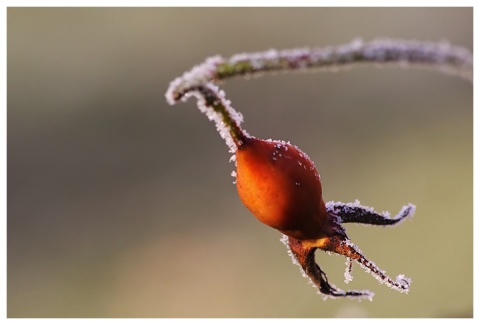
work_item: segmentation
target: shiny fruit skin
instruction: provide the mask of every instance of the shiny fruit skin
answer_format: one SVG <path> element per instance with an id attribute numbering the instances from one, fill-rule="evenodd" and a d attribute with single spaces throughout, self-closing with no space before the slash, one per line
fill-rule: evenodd
<path id="1" fill-rule="evenodd" d="M 322 196 L 322 190 L 320 177 L 313 163 L 308 156 L 295 146 L 281 141 L 263 140 L 251 137 L 247 139 L 243 145 L 236 151 L 237 177 L 236 182 L 238 193 L 242 202 L 259 221 L 278 230 L 288 236 L 298 239 L 316 239 L 329 236 L 334 233 L 333 225 L 328 219 L 324 202 Z"/>

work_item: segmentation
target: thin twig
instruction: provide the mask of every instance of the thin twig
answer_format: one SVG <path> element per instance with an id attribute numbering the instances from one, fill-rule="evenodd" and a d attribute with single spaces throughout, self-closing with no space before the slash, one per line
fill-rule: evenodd
<path id="1" fill-rule="evenodd" d="M 168 102 L 173 104 L 179 100 L 187 93 L 198 86 L 207 82 L 218 81 L 237 76 L 253 76 L 268 72 L 319 70 L 331 70 L 335 71 L 339 69 L 367 63 L 372 63 L 379 66 L 398 64 L 403 67 L 416 67 L 431 68 L 447 73 L 457 75 L 471 81 L 473 77 L 473 57 L 471 52 L 465 48 L 453 46 L 446 42 L 427 42 L 384 39 L 379 39 L 366 43 L 358 39 L 343 45 L 319 48 L 304 48 L 278 51 L 272 50 L 262 52 L 238 54 L 226 59 L 219 56 L 210 57 L 203 63 L 197 66 L 172 82 L 166 95 Z"/>

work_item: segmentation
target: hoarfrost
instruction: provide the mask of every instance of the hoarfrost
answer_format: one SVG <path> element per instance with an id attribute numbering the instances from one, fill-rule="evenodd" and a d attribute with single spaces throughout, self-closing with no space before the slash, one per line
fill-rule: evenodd
<path id="1" fill-rule="evenodd" d="M 396 282 L 403 285 L 402 286 L 402 287 L 407 288 L 405 292 L 408 293 L 408 289 L 412 282 L 411 278 L 407 277 L 403 274 L 401 274 L 396 277 Z"/>
<path id="2" fill-rule="evenodd" d="M 353 280 L 352 271 L 352 259 L 347 257 L 346 262 L 346 269 L 344 274 L 345 278 L 344 282 L 347 284 Z"/>

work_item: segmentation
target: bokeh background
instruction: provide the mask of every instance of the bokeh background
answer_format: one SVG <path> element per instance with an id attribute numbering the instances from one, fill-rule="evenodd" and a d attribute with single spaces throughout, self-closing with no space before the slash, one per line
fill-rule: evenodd
<path id="1" fill-rule="evenodd" d="M 348 232 L 353 242 L 392 277 L 403 272 L 414 280 L 408 296 L 379 284 L 359 267 L 354 265 L 354 282 L 343 284 L 344 258 L 317 252 L 317 259 L 333 284 L 345 289 L 369 289 L 377 293 L 372 303 L 345 299 L 323 301 L 291 262 L 277 232 L 261 224 L 240 204 L 230 172 L 234 169 L 227 148 L 211 123 L 197 110 L 193 100 L 170 108 L 163 97 L 170 81 L 211 55 L 229 56 L 241 52 L 343 44 L 358 37 L 369 40 L 379 37 L 440 41 L 444 40 L 473 50 L 473 9 L 466 8 L 47 8 L 7 8 L 8 120 L 8 317 L 473 317 L 473 94 L 470 82 L 433 71 L 392 68 L 359 67 L 338 73 L 290 74 L 227 81 L 223 86 L 234 106 L 245 115 L 245 128 L 256 137 L 290 140 L 311 156 L 322 176 L 325 200 L 354 201 L 394 214 L 408 201 L 417 204 L 416 217 L 393 229 L 348 225 Z"/>

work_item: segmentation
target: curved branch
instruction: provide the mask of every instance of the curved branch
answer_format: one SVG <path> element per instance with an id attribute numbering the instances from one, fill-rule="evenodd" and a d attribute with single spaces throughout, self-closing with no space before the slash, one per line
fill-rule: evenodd
<path id="1" fill-rule="evenodd" d="M 197 66 L 172 82 L 166 94 L 167 101 L 171 104 L 177 103 L 190 89 L 209 82 L 222 80 L 237 76 L 254 76 L 269 72 L 279 72 L 317 70 L 321 71 L 326 70 L 336 71 L 339 69 L 368 63 L 380 66 L 389 65 L 395 65 L 403 67 L 415 67 L 435 69 L 445 73 L 453 74 L 471 81 L 473 77 L 473 57 L 471 52 L 465 48 L 453 46 L 446 42 L 428 42 L 387 39 L 380 39 L 369 42 L 364 42 L 358 39 L 343 45 L 318 48 L 302 48 L 278 51 L 273 49 L 264 52 L 237 54 L 228 59 L 218 56 L 210 57 L 203 63 Z"/>

